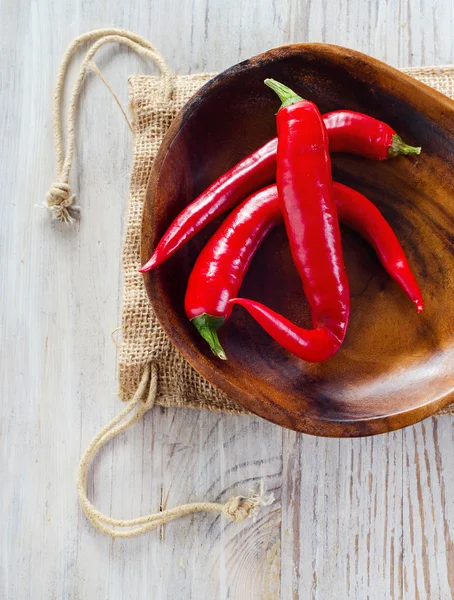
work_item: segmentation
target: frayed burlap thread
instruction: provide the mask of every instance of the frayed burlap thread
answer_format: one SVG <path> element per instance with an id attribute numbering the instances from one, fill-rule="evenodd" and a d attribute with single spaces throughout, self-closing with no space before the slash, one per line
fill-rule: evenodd
<path id="1" fill-rule="evenodd" d="M 130 105 L 133 116 L 134 142 L 134 156 L 129 195 L 127 229 L 123 255 L 123 265 L 125 280 L 122 326 L 123 341 L 119 355 L 119 381 L 121 398 L 127 401 L 134 395 L 145 368 L 150 362 L 155 361 L 160 365 L 160 382 L 156 401 L 159 405 L 206 409 L 238 414 L 245 413 L 242 408 L 196 373 L 187 362 L 173 346 L 160 326 L 148 300 L 142 277 L 137 270 L 140 263 L 140 237 L 143 203 L 152 166 L 162 140 L 174 117 L 192 95 L 215 74 L 207 73 L 175 77 L 172 101 L 164 107 L 160 101 L 162 93 L 158 77 L 148 76 L 134 76 L 129 79 Z M 454 66 L 433 68 L 413 68 L 402 70 L 454 99 Z M 438 413 L 441 414 L 454 414 L 454 404 Z"/>

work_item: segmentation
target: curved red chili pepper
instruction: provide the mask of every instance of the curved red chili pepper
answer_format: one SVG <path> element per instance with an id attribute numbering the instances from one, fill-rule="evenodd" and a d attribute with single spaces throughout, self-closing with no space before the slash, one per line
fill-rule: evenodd
<path id="1" fill-rule="evenodd" d="M 144 273 L 160 265 L 211 221 L 235 205 L 252 192 L 270 183 L 275 179 L 277 138 L 275 138 L 244 159 L 220 177 L 182 211 L 175 219 L 162 237 L 151 258 L 139 271 Z M 391 127 L 382 122 L 363 114 L 345 110 L 327 113 L 323 119 L 329 135 L 330 151 L 358 154 L 368 158 L 380 160 L 400 154 L 419 154 L 421 149 L 406 145 Z"/>
<path id="2" fill-rule="evenodd" d="M 423 310 L 423 301 L 421 291 L 409 265 L 403 249 L 393 230 L 375 205 L 359 192 L 345 185 L 335 182 L 333 186 L 336 205 L 340 221 L 349 226 L 360 234 L 369 242 L 376 252 L 381 263 L 387 272 L 398 284 L 415 305 L 418 313 Z"/>
<path id="3" fill-rule="evenodd" d="M 321 362 L 331 357 L 340 346 L 344 336 L 339 339 L 330 329 L 323 327 L 310 330 L 299 327 L 281 315 L 260 303 L 255 301 L 241 298 L 234 298 L 228 303 L 242 305 L 271 337 L 287 350 L 298 357 L 309 362 Z"/>
<path id="4" fill-rule="evenodd" d="M 217 331 L 229 317 L 232 309 L 228 304 L 229 299 L 238 293 L 245 274 L 255 253 L 269 231 L 282 221 L 282 214 L 278 202 L 276 184 L 253 194 L 228 216 L 202 250 L 191 272 L 185 297 L 185 308 L 186 314 L 209 345 L 214 354 L 223 359 L 227 358 L 218 340 Z"/>
<path id="5" fill-rule="evenodd" d="M 276 120 L 278 139 L 276 180 L 280 205 L 283 215 L 293 261 L 300 276 L 305 294 L 311 311 L 313 330 L 298 329 L 298 336 L 289 329 L 286 347 L 302 359 L 317 362 L 328 358 L 337 352 L 343 341 L 346 333 L 350 309 L 349 287 L 344 265 L 339 226 L 333 191 L 328 135 L 320 113 L 316 105 L 303 99 L 288 88 L 275 80 L 268 79 L 264 82 L 276 92 L 282 102 Z"/>
<path id="6" fill-rule="evenodd" d="M 418 285 L 412 273 L 400 243 L 389 225 L 378 210 L 368 199 L 358 192 L 339 183 L 334 183 L 334 191 L 340 219 L 363 235 L 375 249 L 382 264 L 386 270 L 415 304 L 418 312 L 423 311 L 423 299 Z M 281 345 L 294 354 L 311 361 L 321 360 L 318 353 L 322 353 L 323 346 L 319 339 L 314 342 L 307 336 L 307 330 L 301 328 L 279 314 L 260 303 L 252 300 L 241 298 L 230 298 L 228 305 L 237 304 L 244 307 L 263 328 Z M 309 345 L 314 343 L 314 347 Z"/>
<path id="7" fill-rule="evenodd" d="M 402 155 L 420 154 L 421 148 L 407 145 L 401 138 L 390 126 L 383 122 L 354 111 L 333 111 L 323 115 L 324 124 L 329 134 L 329 152 L 346 152 L 377 160 L 384 160 Z"/>
<path id="8" fill-rule="evenodd" d="M 253 194 L 239 205 L 224 221 L 202 250 L 192 270 L 188 283 L 185 299 L 185 313 L 209 345 L 213 353 L 223 359 L 227 358 L 218 339 L 217 332 L 229 318 L 232 310 L 230 300 L 234 301 L 254 256 L 264 239 L 272 229 L 282 222 L 282 214 L 280 210 L 276 184 Z M 417 307 L 418 313 L 422 310 L 423 302 L 420 290 L 406 259 L 405 254 L 395 234 L 376 206 L 362 194 L 342 184 L 334 182 L 333 189 L 339 220 L 349 226 L 367 240 L 375 250 L 382 265 Z"/>

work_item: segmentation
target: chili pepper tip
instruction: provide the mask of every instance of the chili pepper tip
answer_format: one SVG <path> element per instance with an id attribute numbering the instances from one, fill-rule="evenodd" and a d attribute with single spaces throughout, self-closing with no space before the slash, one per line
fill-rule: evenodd
<path id="1" fill-rule="evenodd" d="M 281 83 L 271 78 L 268 78 L 264 80 L 265 85 L 269 87 L 277 94 L 280 99 L 282 103 L 280 109 L 305 100 L 302 97 L 298 95 L 289 88 Z"/>
<path id="2" fill-rule="evenodd" d="M 141 273 L 145 273 L 155 268 L 158 264 L 154 254 L 153 254 L 149 261 L 138 270 Z"/>

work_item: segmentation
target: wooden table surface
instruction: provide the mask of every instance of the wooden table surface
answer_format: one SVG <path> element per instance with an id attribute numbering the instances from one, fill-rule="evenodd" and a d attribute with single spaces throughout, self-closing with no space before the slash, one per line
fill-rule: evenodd
<path id="1" fill-rule="evenodd" d="M 108 91 L 92 74 L 85 85 L 77 127 L 77 152 L 71 182 L 84 212 L 75 228 L 50 223 L 46 212 L 37 207 L 55 176 L 51 123 L 51 97 L 58 64 L 66 45 L 78 34 L 97 27 L 119 26 L 141 33 L 159 48 L 172 68 L 181 73 L 219 70 L 273 46 L 298 41 L 325 41 L 355 48 L 400 67 L 454 63 L 454 17 L 452 0 L 371 0 L 297 1 L 141 0 L 131 3 L 90 1 L 4 0 L 1 4 L 0 112 L 2 119 L 0 174 L 0 245 L 3 265 L 0 291 L 2 400 L 0 410 L 0 460 L 3 476 L 0 494 L 0 599 L 47 599 L 259 600 L 270 599 L 450 599 L 454 592 L 454 418 L 434 418 L 406 430 L 369 439 L 319 439 L 286 431 L 256 418 L 227 416 L 188 410 L 153 410 L 143 422 L 112 443 L 95 462 L 90 481 L 90 496 L 100 509 L 113 516 L 127 518 L 187 501 L 226 499 L 262 477 L 278 499 L 253 522 L 234 524 L 219 516 L 199 515 L 171 523 L 163 530 L 130 540 L 112 540 L 94 531 L 77 506 L 75 472 L 79 456 L 96 431 L 121 409 L 116 395 L 116 349 L 109 335 L 120 322 L 122 286 L 120 259 L 132 147 L 130 133 Z M 103 48 L 96 62 L 126 106 L 128 74 L 155 72 L 153 66 L 124 49 Z"/>

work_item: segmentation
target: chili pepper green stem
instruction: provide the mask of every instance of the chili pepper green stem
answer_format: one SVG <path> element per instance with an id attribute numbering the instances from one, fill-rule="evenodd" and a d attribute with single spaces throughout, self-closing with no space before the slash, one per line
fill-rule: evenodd
<path id="1" fill-rule="evenodd" d="M 280 99 L 282 103 L 281 108 L 303 101 L 304 99 L 291 90 L 291 89 L 277 81 L 269 78 L 264 80 L 265 85 L 269 87 L 277 94 Z"/>
<path id="2" fill-rule="evenodd" d="M 218 339 L 217 330 L 223 325 L 225 320 L 224 317 L 216 317 L 205 313 L 190 320 L 197 329 L 200 334 L 208 343 L 213 353 L 219 358 L 223 360 L 227 360 L 227 357 Z"/>
<path id="3" fill-rule="evenodd" d="M 392 143 L 388 151 L 388 156 L 392 158 L 401 155 L 419 155 L 421 152 L 421 147 L 414 147 L 406 144 L 398 134 L 394 134 L 392 137 Z"/>

